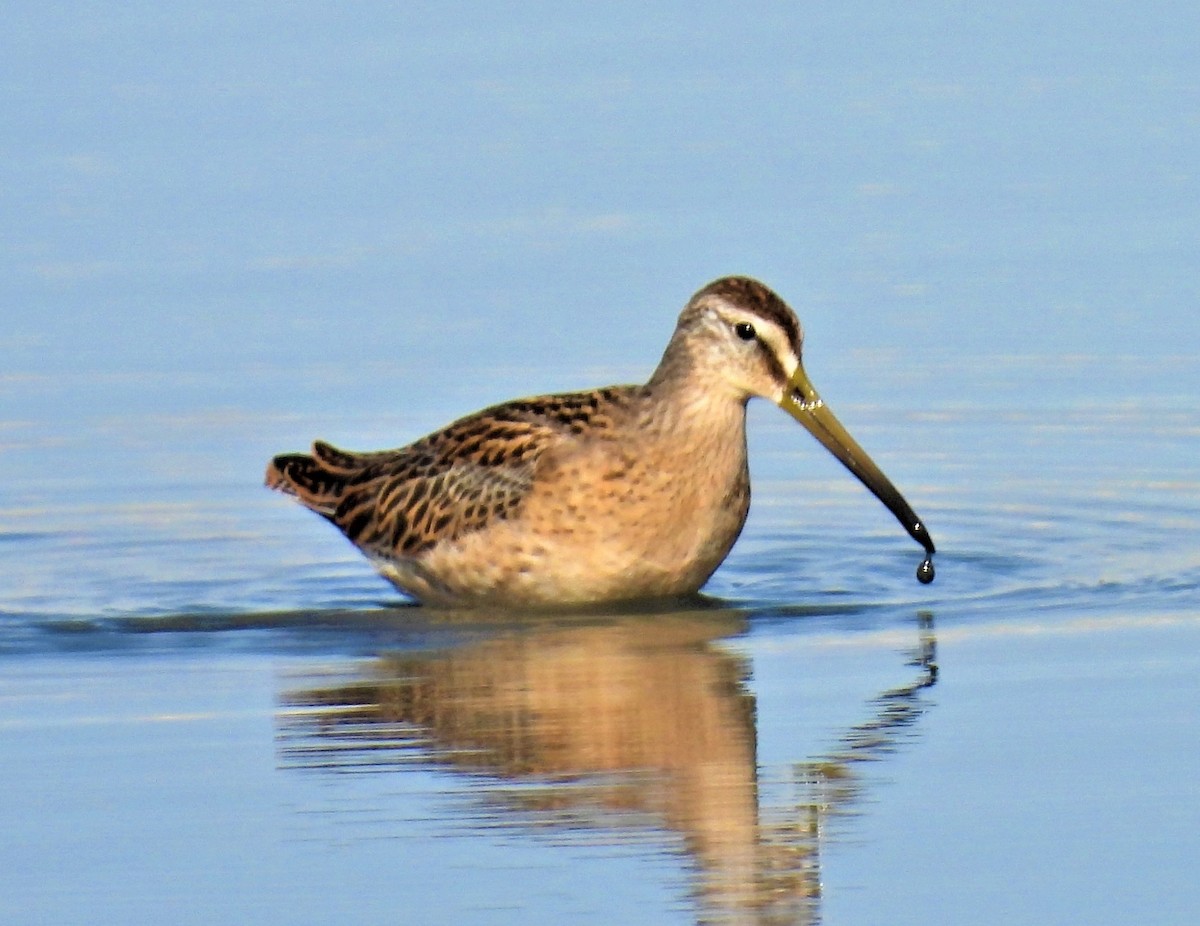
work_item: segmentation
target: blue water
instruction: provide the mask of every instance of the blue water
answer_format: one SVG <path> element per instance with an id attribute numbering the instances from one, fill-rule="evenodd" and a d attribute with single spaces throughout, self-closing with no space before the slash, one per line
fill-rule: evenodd
<path id="1" fill-rule="evenodd" d="M 952 4 L 724 7 L 438 8 L 251 3 L 237 8 L 18 4 L 0 41 L 6 126 L 0 170 L 0 468 L 0 920 L 17 923 L 440 922 L 742 923 L 879 922 L 1191 923 L 1199 906 L 1200 752 L 1200 331 L 1195 267 L 1200 266 L 1200 67 L 1193 50 L 1199 14 L 1187 5 L 1015 7 L 975 12 Z M 806 328 L 806 367 L 823 396 L 925 519 L 939 547 L 934 585 L 914 581 L 920 552 L 885 510 L 782 413 L 760 402 L 749 415 L 754 504 L 745 533 L 694 611 L 587 615 L 440 615 L 405 603 L 328 525 L 260 486 L 266 459 L 320 437 L 357 449 L 397 446 L 478 407 L 513 396 L 643 379 L 655 365 L 682 302 L 709 279 L 735 271 L 761 276 L 795 306 Z"/>

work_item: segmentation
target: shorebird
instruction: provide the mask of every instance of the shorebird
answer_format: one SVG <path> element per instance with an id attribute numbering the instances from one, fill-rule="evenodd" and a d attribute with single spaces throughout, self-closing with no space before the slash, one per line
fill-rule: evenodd
<path id="1" fill-rule="evenodd" d="M 751 502 L 744 417 L 749 398 L 765 397 L 787 411 L 875 494 L 926 552 L 917 578 L 932 581 L 934 545 L 924 523 L 818 396 L 801 366 L 802 330 L 793 310 L 766 285 L 746 277 L 722 277 L 699 290 L 686 304 L 657 369 L 646 383 L 514 400 L 478 411 L 401 449 L 350 453 L 318 440 L 310 453 L 277 455 L 266 468 L 266 485 L 290 495 L 337 526 L 396 587 L 423 603 L 442 606 L 558 606 L 682 596 L 696 592 L 722 563 L 743 528 Z"/>

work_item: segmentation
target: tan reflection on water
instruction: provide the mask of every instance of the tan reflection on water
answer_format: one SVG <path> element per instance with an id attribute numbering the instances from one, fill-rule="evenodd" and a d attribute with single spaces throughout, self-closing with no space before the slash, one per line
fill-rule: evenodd
<path id="1" fill-rule="evenodd" d="M 820 846 L 824 823 L 856 801 L 862 786 L 852 769 L 855 762 L 881 758 L 894 748 L 896 737 L 925 710 L 918 693 L 936 680 L 932 626 L 926 618 L 910 665 L 916 669 L 912 683 L 878 694 L 870 720 L 847 731 L 833 753 L 797 761 L 791 770 L 796 786 L 787 806 L 761 807 L 754 704 L 747 661 L 718 642 L 745 629 L 745 616 L 735 612 L 702 611 L 568 623 L 545 618 L 446 650 L 388 655 L 360 664 L 356 677 L 285 693 L 279 720 L 282 755 L 287 766 L 344 772 L 432 762 L 492 778 L 496 786 L 485 790 L 487 820 L 573 831 L 657 828 L 677 835 L 693 862 L 698 920 L 705 922 L 807 923 L 819 920 Z"/>

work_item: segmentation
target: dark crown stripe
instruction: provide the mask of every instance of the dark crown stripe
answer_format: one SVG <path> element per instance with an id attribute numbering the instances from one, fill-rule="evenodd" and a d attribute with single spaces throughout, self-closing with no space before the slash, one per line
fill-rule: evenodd
<path id="1" fill-rule="evenodd" d="M 799 349 L 800 331 L 794 314 L 785 302 L 771 289 L 757 280 L 742 276 L 731 276 L 715 280 L 696 293 L 693 300 L 709 295 L 716 296 L 773 322 L 784 332 L 792 346 Z"/>

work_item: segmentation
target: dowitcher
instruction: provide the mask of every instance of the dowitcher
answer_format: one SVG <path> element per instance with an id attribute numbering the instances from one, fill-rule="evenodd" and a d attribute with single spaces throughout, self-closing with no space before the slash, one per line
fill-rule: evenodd
<path id="1" fill-rule="evenodd" d="M 443 605 L 559 605 L 677 596 L 696 592 L 723 561 L 742 530 L 751 503 L 744 418 L 749 398 L 766 397 L 787 411 L 874 493 L 927 552 L 917 577 L 930 582 L 934 545 L 924 525 L 900 493 L 822 402 L 801 366 L 802 331 L 794 312 L 769 287 L 747 277 L 725 277 L 703 287 L 686 304 L 657 369 L 646 383 L 516 400 L 478 411 L 401 449 L 358 453 L 315 441 L 311 454 L 277 455 L 267 468 L 266 482 L 332 522 L 400 589 L 422 602 Z"/>

